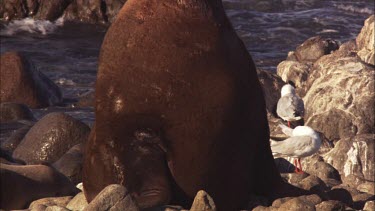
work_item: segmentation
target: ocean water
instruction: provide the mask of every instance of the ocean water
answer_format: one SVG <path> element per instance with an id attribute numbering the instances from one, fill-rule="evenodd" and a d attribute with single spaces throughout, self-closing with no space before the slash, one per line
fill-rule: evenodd
<path id="1" fill-rule="evenodd" d="M 286 5 L 272 5 L 272 10 L 256 10 L 250 0 L 223 0 L 226 11 L 236 31 L 243 41 L 254 60 L 258 68 L 270 71 L 276 71 L 277 64 L 286 58 L 288 52 L 295 49 L 301 43 L 310 37 L 319 35 L 326 38 L 331 38 L 343 42 L 354 39 L 360 31 L 366 18 L 374 13 L 374 0 L 343 0 L 339 1 L 325 0 L 299 0 L 296 5 L 294 0 L 282 0 Z M 31 59 L 37 68 L 53 80 L 62 89 L 66 106 L 38 109 L 34 110 L 36 117 L 40 118 L 47 113 L 54 111 L 60 111 L 65 112 L 91 125 L 94 120 L 93 108 L 78 108 L 73 105 L 81 96 L 94 89 L 97 67 L 97 62 L 101 44 L 105 34 L 107 27 L 100 25 L 79 24 L 67 23 L 61 18 L 54 22 L 44 21 L 38 21 L 28 18 L 21 20 L 13 21 L 9 23 L 0 22 L 0 52 L 15 51 L 22 51 Z"/>

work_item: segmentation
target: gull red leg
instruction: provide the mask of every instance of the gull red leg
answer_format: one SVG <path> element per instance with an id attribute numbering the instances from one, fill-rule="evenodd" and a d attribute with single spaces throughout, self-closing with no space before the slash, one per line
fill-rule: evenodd
<path id="1" fill-rule="evenodd" d="M 288 122 L 288 127 L 291 128 L 291 126 L 290 121 L 286 121 Z"/>

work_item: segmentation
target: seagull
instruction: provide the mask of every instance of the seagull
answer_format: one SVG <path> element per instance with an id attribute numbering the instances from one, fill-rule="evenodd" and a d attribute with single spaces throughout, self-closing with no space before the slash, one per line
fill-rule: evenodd
<path id="1" fill-rule="evenodd" d="M 282 87 L 281 92 L 281 97 L 278 102 L 277 105 L 277 109 L 276 111 L 279 117 L 288 122 L 288 126 L 290 127 L 290 121 L 297 121 L 303 118 L 304 112 L 304 105 L 303 101 L 300 97 L 296 95 L 295 90 L 295 89 L 292 85 L 288 84 L 287 84 Z"/>
<path id="2" fill-rule="evenodd" d="M 303 173 L 302 168 L 300 161 L 300 157 L 307 157 L 312 155 L 318 151 L 322 143 L 319 133 L 315 131 L 311 128 L 307 126 L 298 126 L 293 129 L 289 128 L 281 124 L 279 125 L 284 133 L 290 137 L 282 141 L 275 141 L 271 140 L 271 148 L 272 152 L 275 157 L 292 157 L 298 160 L 294 159 L 294 164 L 296 168 L 295 171 L 297 173 Z"/>

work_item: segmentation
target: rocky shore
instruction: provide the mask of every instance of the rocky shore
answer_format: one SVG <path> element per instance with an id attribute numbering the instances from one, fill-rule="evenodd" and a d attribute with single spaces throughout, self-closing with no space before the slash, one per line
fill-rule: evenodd
<path id="1" fill-rule="evenodd" d="M 299 95 L 305 102 L 305 124 L 324 134 L 326 143 L 315 156 L 301 159 L 305 174 L 295 174 L 288 159 L 275 159 L 284 180 L 312 193 L 304 196 L 281 198 L 272 202 L 260 196 L 251 196 L 247 210 L 375 210 L 374 139 L 375 99 L 374 14 L 365 21 L 363 29 L 355 40 L 340 44 L 336 41 L 315 37 L 308 39 L 288 55 L 287 59 L 277 66 L 277 75 L 258 69 L 258 75 L 265 94 L 271 136 L 280 137 L 282 133 L 278 127 L 282 120 L 277 117 L 275 110 L 281 87 L 287 82 L 293 82 Z M 64 113 L 51 113 L 37 121 L 30 108 L 40 108 L 61 104 L 61 92 L 57 86 L 42 73 L 37 71 L 24 55 L 16 52 L 8 52 L 1 55 L 0 113 L 1 129 L 1 167 L 1 209 L 47 210 L 139 210 L 136 204 L 123 186 L 111 185 L 105 188 L 89 205 L 84 197 L 81 184 L 82 154 L 90 129 L 87 125 Z M 63 15 L 68 19 L 89 22 L 112 22 L 125 0 L 86 1 L 80 0 L 36 1 L 6 0 L 0 2 L 0 16 L 9 19 L 33 16 L 49 20 L 53 20 Z M 215 201 L 203 190 L 198 192 L 191 207 L 181 207 L 177 205 L 169 205 L 155 208 L 151 210 L 216 210 Z M 81 105 L 87 106 L 92 105 L 94 96 L 90 94 L 82 99 Z M 5 78 L 13 78 L 14 80 L 2 80 Z"/>

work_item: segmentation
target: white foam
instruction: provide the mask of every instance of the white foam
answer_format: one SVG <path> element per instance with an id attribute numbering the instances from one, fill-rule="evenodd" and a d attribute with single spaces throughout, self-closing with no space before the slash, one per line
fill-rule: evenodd
<path id="1" fill-rule="evenodd" d="M 341 10 L 342 10 L 350 12 L 355 13 L 370 14 L 369 15 L 373 14 L 373 13 L 372 9 L 368 8 L 355 7 L 355 6 L 350 5 L 338 4 L 334 4 L 335 7 Z"/>
<path id="2" fill-rule="evenodd" d="M 10 36 L 18 33 L 23 32 L 33 33 L 45 35 L 53 33 L 58 27 L 63 25 L 64 23 L 64 19 L 60 18 L 54 22 L 52 22 L 45 20 L 35 20 L 31 18 L 24 18 L 26 19 L 18 20 L 13 20 L 2 29 L 0 31 L 0 35 L 6 35 Z"/>

